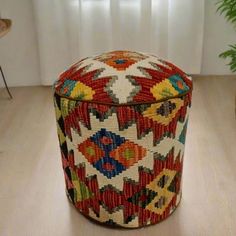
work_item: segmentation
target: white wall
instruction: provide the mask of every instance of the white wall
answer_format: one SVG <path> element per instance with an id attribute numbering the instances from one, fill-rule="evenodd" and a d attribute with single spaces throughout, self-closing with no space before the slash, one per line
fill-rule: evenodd
<path id="1" fill-rule="evenodd" d="M 0 0 L 0 12 L 2 18 L 11 18 L 13 21 L 13 26 L 11 31 L 6 35 L 0 39 L 0 64 L 3 69 L 9 86 L 40 85 L 39 66 L 39 60 L 37 46 L 37 42 L 36 31 L 34 25 L 33 8 L 31 0 Z M 0 76 L 0 87 L 3 86 L 2 78 Z"/>
<path id="2" fill-rule="evenodd" d="M 202 70 L 201 74 L 206 75 L 223 75 L 231 73 L 227 65 L 226 67 L 227 61 L 218 57 L 219 54 L 224 51 L 228 48 L 227 44 L 236 44 L 236 29 L 233 28 L 233 25 L 227 22 L 224 17 L 219 15 L 219 13 L 216 13 L 216 7 L 215 3 L 220 0 L 205 0 L 205 21 L 204 38 L 204 42 L 202 66 Z"/>
<path id="3" fill-rule="evenodd" d="M 11 32 L 4 37 L 0 39 L 0 62 L 5 72 L 7 81 L 10 86 L 39 85 L 40 84 L 39 61 L 37 37 L 34 21 L 33 8 L 31 0 L 0 0 L 0 11 L 2 18 L 11 18 L 13 21 L 13 28 Z M 227 49 L 227 44 L 236 43 L 236 33 L 231 24 L 227 23 L 224 18 L 215 12 L 216 9 L 215 2 L 219 0 L 205 0 L 205 18 L 204 41 L 202 69 L 201 73 L 205 75 L 209 74 L 214 75 L 230 74 L 230 72 L 225 60 L 218 58 L 218 54 Z M 3 86 L 2 80 L 0 77 L 0 87 Z"/>

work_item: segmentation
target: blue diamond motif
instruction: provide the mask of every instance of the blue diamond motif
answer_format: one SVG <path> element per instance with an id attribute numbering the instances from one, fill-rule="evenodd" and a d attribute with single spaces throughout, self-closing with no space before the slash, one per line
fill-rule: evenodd
<path id="1" fill-rule="evenodd" d="M 90 140 L 94 142 L 95 143 L 107 153 L 115 149 L 123 143 L 125 142 L 125 138 L 115 134 L 103 128 L 91 137 L 90 136 Z M 106 144 L 100 140 L 104 139 L 102 138 L 106 138 L 110 140 L 110 142 Z"/>
<path id="2" fill-rule="evenodd" d="M 116 160 L 107 156 L 99 160 L 95 163 L 93 165 L 95 168 L 108 178 L 110 179 L 115 176 L 119 174 L 127 168 L 124 166 Z M 108 166 L 113 168 L 104 168 L 104 166 Z"/>
<path id="3" fill-rule="evenodd" d="M 89 139 L 100 147 L 104 152 L 104 156 L 97 161 L 97 162 L 93 163 L 93 167 L 97 169 L 99 171 L 105 176 L 110 179 L 125 170 L 126 170 L 126 167 L 112 157 L 110 156 L 110 152 L 118 147 L 126 141 L 126 139 L 112 132 L 108 131 L 104 128 L 101 129 L 101 130 L 97 132 L 92 136 Z"/>

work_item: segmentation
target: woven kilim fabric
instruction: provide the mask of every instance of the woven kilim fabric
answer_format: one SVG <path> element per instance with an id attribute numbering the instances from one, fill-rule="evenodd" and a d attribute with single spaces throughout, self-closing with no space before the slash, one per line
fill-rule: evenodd
<path id="1" fill-rule="evenodd" d="M 95 220 L 106 224 L 132 228 L 158 223 L 169 216 L 176 209 L 181 197 L 181 181 L 185 139 L 188 120 L 188 114 L 191 103 L 192 82 L 190 77 L 174 65 L 150 55 L 126 51 L 116 51 L 84 59 L 73 65 L 70 69 L 63 73 L 55 83 L 54 88 L 55 92 L 54 99 L 56 113 L 58 133 L 67 192 L 70 200 L 81 213 Z"/>

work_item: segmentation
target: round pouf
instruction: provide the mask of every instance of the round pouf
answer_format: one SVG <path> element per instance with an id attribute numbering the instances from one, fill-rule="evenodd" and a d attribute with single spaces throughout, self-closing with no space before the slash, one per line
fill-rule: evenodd
<path id="1" fill-rule="evenodd" d="M 124 51 L 114 51 L 81 60 L 62 73 L 54 85 L 54 100 L 58 132 L 67 193 L 74 206 L 83 214 L 96 221 L 110 225 L 130 228 L 134 228 L 157 223 L 168 217 L 175 210 L 181 199 L 181 181 L 185 140 L 189 108 L 191 104 L 192 79 L 174 65 L 155 56 L 136 52 Z"/>

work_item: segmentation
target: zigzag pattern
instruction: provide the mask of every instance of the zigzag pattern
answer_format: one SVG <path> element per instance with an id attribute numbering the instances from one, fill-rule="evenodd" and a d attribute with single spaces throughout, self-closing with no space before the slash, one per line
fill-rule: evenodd
<path id="1" fill-rule="evenodd" d="M 94 57 L 86 58 L 73 65 L 65 72 L 61 74 L 58 80 L 54 85 L 56 93 L 66 97 L 82 101 L 92 101 L 97 103 L 121 104 L 126 103 L 148 103 L 155 102 L 160 100 L 177 96 L 181 96 L 187 93 L 192 87 L 191 78 L 187 76 L 184 72 L 174 65 L 168 62 L 161 60 L 155 56 L 126 51 L 117 51 L 107 53 Z"/>
<path id="2" fill-rule="evenodd" d="M 112 218 L 116 224 L 129 225 L 128 227 L 137 227 L 137 225 L 133 225 L 132 221 L 137 217 L 138 219 L 138 226 L 143 226 L 149 223 L 154 224 L 166 218 L 176 207 L 178 195 L 180 194 L 180 187 L 182 167 L 182 161 L 179 155 L 174 159 L 174 150 L 172 149 L 166 156 L 164 161 L 160 158 L 156 156 L 154 159 L 154 165 L 152 170 L 140 167 L 139 170 L 139 181 L 136 182 L 131 179 L 124 178 L 123 191 L 119 191 L 113 185 L 107 185 L 99 189 L 99 185 L 97 180 L 96 175 L 86 177 L 86 170 L 84 165 L 75 166 L 73 160 L 73 151 L 69 154 L 68 159 L 62 157 L 68 195 L 75 206 L 85 215 L 90 215 L 93 210 L 93 218 L 101 219 L 101 207 L 107 211 L 109 215 L 116 214 L 116 212 L 122 210 L 123 214 L 122 221 Z M 153 187 L 153 182 L 159 183 L 159 189 L 163 191 L 163 196 L 160 195 L 161 191 L 157 192 L 158 188 Z M 166 196 L 169 190 L 169 199 L 166 199 L 164 203 L 160 203 L 161 199 Z M 170 181 L 166 183 L 162 178 L 169 175 L 170 177 Z M 109 220 L 110 215 L 102 222 L 104 223 Z"/>
<path id="3" fill-rule="evenodd" d="M 173 104 L 178 104 L 178 109 L 172 111 L 168 111 L 170 114 L 161 114 L 161 110 L 159 116 L 155 113 L 157 109 L 161 106 L 160 103 L 156 104 L 125 106 L 121 106 L 115 107 L 111 105 L 103 105 L 84 102 L 79 102 L 71 101 L 65 98 L 61 98 L 60 106 L 69 111 L 66 115 L 63 115 L 66 135 L 71 138 L 71 129 L 73 129 L 80 134 L 80 127 L 79 122 L 81 122 L 87 129 L 91 129 L 90 114 L 91 112 L 97 116 L 95 117 L 101 121 L 103 121 L 114 113 L 118 114 L 117 115 L 117 119 L 120 131 L 126 129 L 130 126 L 135 123 L 137 126 L 137 138 L 140 139 L 151 131 L 153 132 L 153 144 L 155 145 L 161 140 L 159 139 L 165 135 L 170 137 L 174 137 L 177 124 L 179 121 L 183 122 L 187 111 L 187 107 L 191 106 L 190 101 L 191 97 L 187 95 L 182 98 L 178 98 L 169 100 L 169 101 L 173 101 Z M 55 94 L 55 99 L 60 99 L 59 95 Z"/>
<path id="4" fill-rule="evenodd" d="M 181 197 L 181 179 L 183 163 L 184 148 L 188 119 L 188 114 L 191 103 L 191 93 L 192 83 L 188 76 L 178 68 L 170 63 L 160 60 L 153 56 L 125 51 L 107 53 L 91 58 L 87 58 L 74 65 L 67 71 L 63 73 L 55 84 L 54 104 L 56 113 L 58 135 L 67 192 L 69 198 L 76 208 L 83 214 L 105 224 L 114 225 L 130 228 L 140 227 L 157 223 L 166 218 L 176 209 Z"/>
<path id="5" fill-rule="evenodd" d="M 171 117 L 171 121 L 176 121 L 175 125 L 165 133 L 165 129 L 161 131 L 159 142 L 156 147 L 151 143 L 147 141 L 147 146 L 145 147 L 145 138 L 148 140 L 153 140 L 155 129 L 152 136 L 149 134 L 144 135 L 139 142 L 139 132 L 135 133 L 137 122 L 147 109 L 151 107 L 150 105 L 137 105 L 134 107 L 125 106 L 126 112 L 119 107 L 114 107 L 102 105 L 96 105 L 88 103 L 75 102 L 55 95 L 55 105 L 56 109 L 62 157 L 63 166 L 68 194 L 75 207 L 84 214 L 104 223 L 126 227 L 138 227 L 159 222 L 167 217 L 176 207 L 180 199 L 180 187 L 182 168 L 183 146 L 181 146 L 179 150 L 178 145 L 183 145 L 181 142 L 185 136 L 185 132 L 187 124 L 187 108 L 182 115 L 179 109 L 175 118 Z M 99 129 L 99 124 L 107 129 L 111 130 L 114 120 L 114 114 L 117 118 L 117 127 L 112 131 L 122 136 L 126 129 L 130 131 L 130 135 L 128 139 L 146 148 L 147 152 L 146 157 L 135 165 L 133 164 L 123 175 L 118 174 L 118 182 L 121 184 L 116 186 L 116 181 L 112 180 L 109 182 L 106 178 L 93 168 L 84 155 L 84 151 L 80 152 L 80 145 L 87 140 L 86 137 L 91 137 L 90 133 L 95 134 L 94 128 Z M 143 121 L 149 123 L 152 118 L 144 117 Z M 128 118 L 121 120 L 122 114 L 126 114 Z M 188 97 L 183 98 L 183 104 L 190 104 L 185 101 Z M 107 111 L 109 115 L 97 116 L 100 112 L 104 115 Z M 107 139 L 101 139 L 106 143 L 111 142 Z M 82 104 L 86 112 L 81 112 Z M 133 172 L 139 174 L 134 178 Z M 158 150 L 164 150 L 160 154 Z M 90 146 L 87 143 L 84 147 Z M 159 184 L 159 188 L 154 187 Z M 152 128 L 153 122 L 149 127 Z M 163 192 L 163 196 L 159 195 Z"/>

